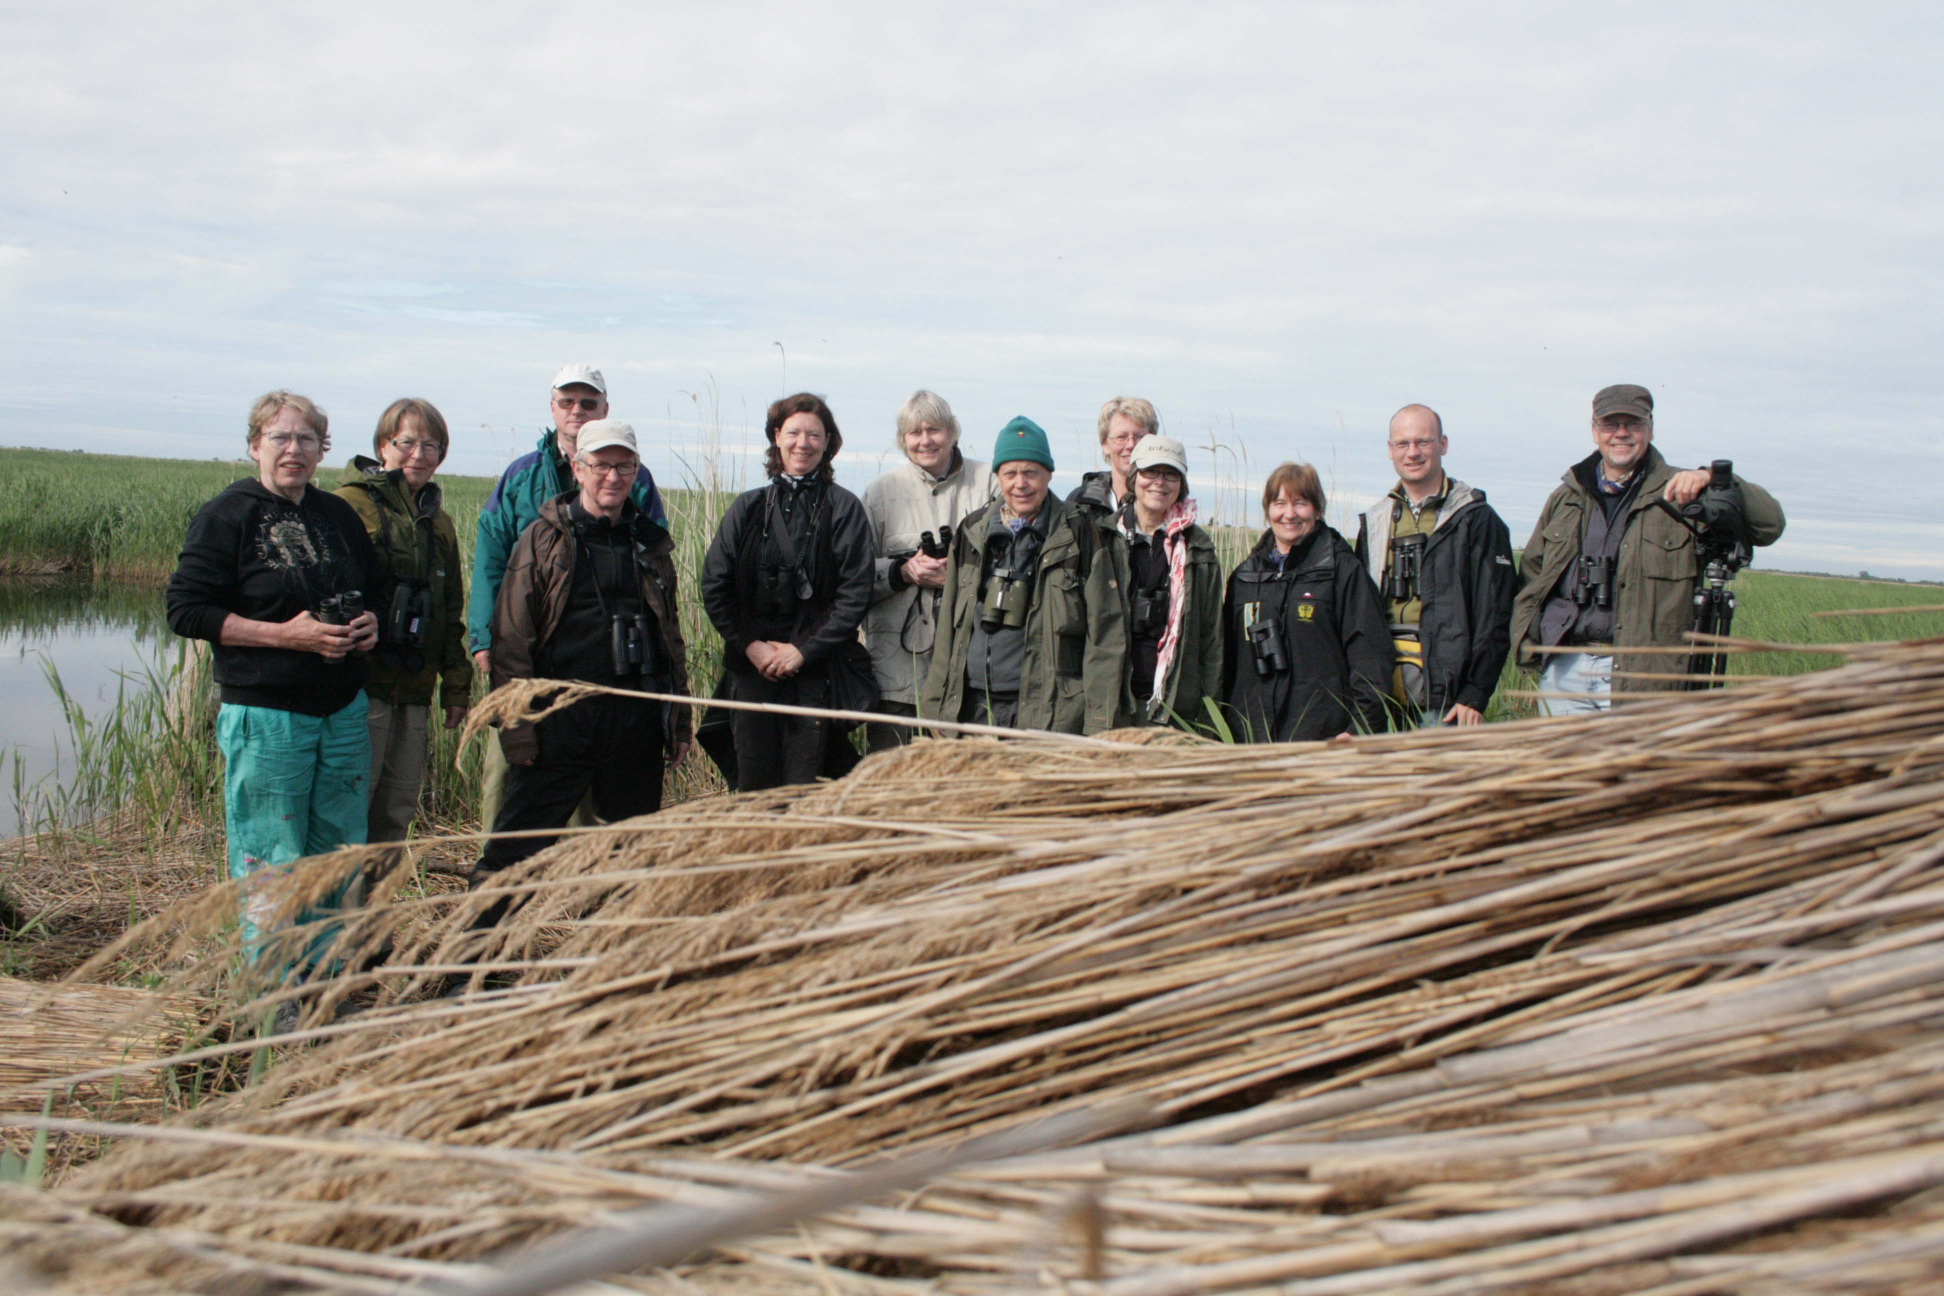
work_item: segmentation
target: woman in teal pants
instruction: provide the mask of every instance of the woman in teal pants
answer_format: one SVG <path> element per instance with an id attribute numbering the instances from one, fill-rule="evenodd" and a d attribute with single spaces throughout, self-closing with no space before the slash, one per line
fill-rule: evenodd
<path id="1" fill-rule="evenodd" d="M 248 448 L 259 475 L 235 482 L 202 507 L 192 521 L 165 599 L 171 628 L 181 636 L 209 640 L 221 698 L 216 737 L 225 761 L 225 814 L 230 875 L 236 878 L 365 839 L 370 765 L 363 654 L 376 642 L 377 618 L 361 604 L 377 597 L 378 564 L 368 534 L 349 503 L 310 484 L 328 448 L 328 419 L 313 402 L 290 391 L 274 391 L 255 402 L 248 419 Z M 253 952 L 261 951 L 271 900 L 261 891 L 245 893 L 245 938 Z"/>

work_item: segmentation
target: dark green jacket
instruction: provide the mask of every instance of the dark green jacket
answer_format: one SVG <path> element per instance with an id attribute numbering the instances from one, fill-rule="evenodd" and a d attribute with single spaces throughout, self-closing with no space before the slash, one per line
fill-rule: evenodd
<path id="1" fill-rule="evenodd" d="M 1624 649 L 1636 646 L 1680 646 L 1694 623 L 1693 593 L 1701 568 L 1692 534 L 1655 504 L 1676 471 L 1651 445 L 1641 470 L 1646 474 L 1629 508 L 1617 561 L 1613 613 L 1613 645 L 1622 650 L 1613 664 L 1616 672 L 1680 673 L 1685 661 L 1678 656 L 1625 654 Z M 1544 664 L 1531 649 L 1539 640 L 1540 614 L 1559 579 L 1578 558 L 1589 509 L 1599 507 L 1588 488 L 1597 454 L 1569 469 L 1546 503 L 1520 559 L 1521 586 L 1514 604 L 1510 635 L 1520 665 L 1536 668 Z M 1752 544 L 1765 547 L 1782 535 L 1786 521 L 1780 504 L 1765 490 L 1737 476 L 1744 496 L 1744 517 Z M 1614 680 L 1615 691 L 1638 692 L 1678 689 L 1680 681 L 1622 678 Z"/>
<path id="2" fill-rule="evenodd" d="M 394 586 L 401 581 L 422 581 L 430 588 L 430 611 L 425 631 L 422 669 L 409 673 L 383 645 L 369 657 L 368 695 L 394 705 L 430 706 L 436 683 L 442 682 L 442 706 L 466 707 L 470 704 L 473 674 L 466 648 L 464 582 L 454 524 L 442 508 L 442 490 L 436 481 L 429 482 L 411 499 L 400 471 L 387 471 L 371 458 L 359 455 L 347 467 L 335 494 L 351 504 L 371 537 L 385 578 L 382 589 L 364 591 L 369 608 L 379 616 L 382 633 Z"/>
<path id="3" fill-rule="evenodd" d="M 1048 494 L 1047 538 L 1037 560 L 1026 623 L 1018 722 L 1020 728 L 1089 735 L 1135 723 L 1126 677 L 1127 645 L 1125 603 L 1127 560 L 1124 540 L 1115 531 Z M 965 696 L 968 660 L 991 517 L 1003 505 L 996 501 L 968 515 L 957 530 L 938 614 L 939 634 L 918 709 L 921 716 L 957 721 Z"/>
<path id="4" fill-rule="evenodd" d="M 1200 733 L 1213 730 L 1205 699 L 1221 700 L 1223 664 L 1223 612 L 1224 582 L 1221 562 L 1211 537 L 1198 525 L 1190 525 L 1181 538 L 1188 545 L 1181 635 L 1165 679 L 1158 682 L 1145 719 L 1154 724 L 1174 724 Z M 1131 579 L 1123 588 L 1132 591 Z"/>

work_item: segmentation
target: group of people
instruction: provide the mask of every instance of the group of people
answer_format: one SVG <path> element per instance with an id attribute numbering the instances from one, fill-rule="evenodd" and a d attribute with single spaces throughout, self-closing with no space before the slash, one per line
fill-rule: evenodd
<path id="1" fill-rule="evenodd" d="M 1312 466 L 1284 462 L 1269 474 L 1261 496 L 1265 528 L 1232 572 L 1198 519 L 1183 442 L 1164 434 L 1150 401 L 1117 396 L 1096 421 L 1103 465 L 1063 499 L 1050 491 L 1055 462 L 1045 430 L 1024 416 L 999 429 L 989 459 L 969 458 L 947 401 L 918 390 L 896 415 L 898 463 L 855 496 L 833 480 L 843 437 L 826 401 L 805 392 L 774 402 L 765 420 L 767 483 L 737 496 L 720 521 L 700 572 L 700 603 L 724 644 L 714 706 L 693 732 L 690 705 L 613 694 L 500 730 L 485 759 L 482 819 L 494 832 L 475 869 L 475 884 L 546 845 L 545 830 L 657 810 L 664 778 L 698 739 L 740 791 L 842 775 L 856 759 L 844 714 L 865 714 L 869 750 L 905 743 L 929 721 L 1082 734 L 1163 724 L 1240 741 L 1287 741 L 1483 720 L 1509 650 L 1539 669 L 1546 712 L 1604 709 L 1616 671 L 1634 689 L 1673 687 L 1661 659 L 1628 650 L 1681 644 L 1702 566 L 1695 531 L 1675 514 L 1711 487 L 1708 469 L 1674 470 L 1655 449 L 1652 393 L 1623 383 L 1593 398 L 1593 453 L 1567 470 L 1516 565 L 1507 528 L 1481 490 L 1448 475 L 1443 421 L 1422 403 L 1399 409 L 1386 433 L 1397 485 L 1361 516 L 1354 543 L 1327 524 L 1325 490 Z M 445 419 L 425 400 L 394 401 L 333 494 L 312 484 L 329 448 L 328 419 L 315 402 L 287 390 L 267 393 L 249 411 L 247 447 L 259 473 L 220 492 L 193 519 L 166 600 L 173 630 L 213 643 L 231 876 L 351 843 L 402 840 L 416 809 L 435 705 L 448 729 L 462 724 L 477 671 L 497 687 L 522 679 L 578 681 L 670 697 L 689 693 L 673 545 L 661 498 L 631 426 L 612 418 L 602 372 L 571 364 L 553 377 L 547 431 L 500 476 L 479 517 L 469 597 L 435 473 L 451 447 Z M 1773 544 L 1784 516 L 1769 493 L 1736 477 L 1747 544 Z"/>

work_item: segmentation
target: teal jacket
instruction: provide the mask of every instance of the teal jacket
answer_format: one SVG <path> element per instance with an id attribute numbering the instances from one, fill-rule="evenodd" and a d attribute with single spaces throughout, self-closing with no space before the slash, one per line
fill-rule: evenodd
<path id="1" fill-rule="evenodd" d="M 576 487 L 568 464 L 559 453 L 553 429 L 542 432 L 535 450 L 519 457 L 506 468 L 484 506 L 478 523 L 467 616 L 471 652 L 477 652 L 491 648 L 491 623 L 495 604 L 510 554 L 521 533 L 539 517 L 541 505 Z M 631 497 L 637 508 L 660 527 L 667 528 L 662 500 L 647 466 L 642 463 Z"/>

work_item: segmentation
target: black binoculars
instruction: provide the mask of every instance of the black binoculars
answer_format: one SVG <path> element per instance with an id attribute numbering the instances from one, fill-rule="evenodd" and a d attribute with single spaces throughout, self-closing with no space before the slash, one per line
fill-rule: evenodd
<path id="1" fill-rule="evenodd" d="M 1149 593 L 1136 593 L 1132 601 L 1130 632 L 1137 635 L 1145 635 L 1152 632 L 1157 626 L 1165 626 L 1169 602 L 1167 591 L 1163 590 Z"/>
<path id="2" fill-rule="evenodd" d="M 1390 560 L 1384 592 L 1387 598 L 1396 602 L 1407 602 L 1416 597 L 1419 582 L 1426 539 L 1421 533 L 1392 538 Z"/>
<path id="3" fill-rule="evenodd" d="M 431 605 L 431 592 L 429 586 L 413 583 L 400 583 L 394 588 L 388 609 L 381 627 L 381 643 L 399 649 L 419 650 L 424 647 Z"/>
<path id="4" fill-rule="evenodd" d="M 940 527 L 936 537 L 929 530 L 922 533 L 919 544 L 919 551 L 931 558 L 942 559 L 948 556 L 953 540 L 953 529 L 948 523 Z"/>
<path id="5" fill-rule="evenodd" d="M 338 595 L 324 597 L 318 604 L 313 617 L 320 623 L 340 626 L 347 625 L 365 612 L 365 606 L 362 591 L 348 590 Z"/>
<path id="6" fill-rule="evenodd" d="M 1028 608 L 1029 594 L 1027 581 L 1016 577 L 1012 568 L 995 568 L 988 582 L 980 613 L 981 624 L 988 632 L 999 629 L 1023 629 Z"/>
<path id="7" fill-rule="evenodd" d="M 757 570 L 756 611 L 759 616 L 774 619 L 794 617 L 797 604 L 811 600 L 814 592 L 808 579 L 798 569 L 766 566 Z"/>
<path id="8" fill-rule="evenodd" d="M 1582 555 L 1578 561 L 1578 570 L 1572 593 L 1573 602 L 1581 607 L 1593 606 L 1602 609 L 1610 609 L 1613 604 L 1613 560 L 1603 556 Z"/>
<path id="9" fill-rule="evenodd" d="M 654 660 L 649 619 L 645 613 L 611 613 L 611 667 L 616 678 L 651 674 Z"/>
<path id="10" fill-rule="evenodd" d="M 1246 633 L 1251 646 L 1255 671 L 1260 678 L 1287 673 L 1290 666 L 1280 627 L 1273 619 L 1255 618 L 1247 625 Z"/>

